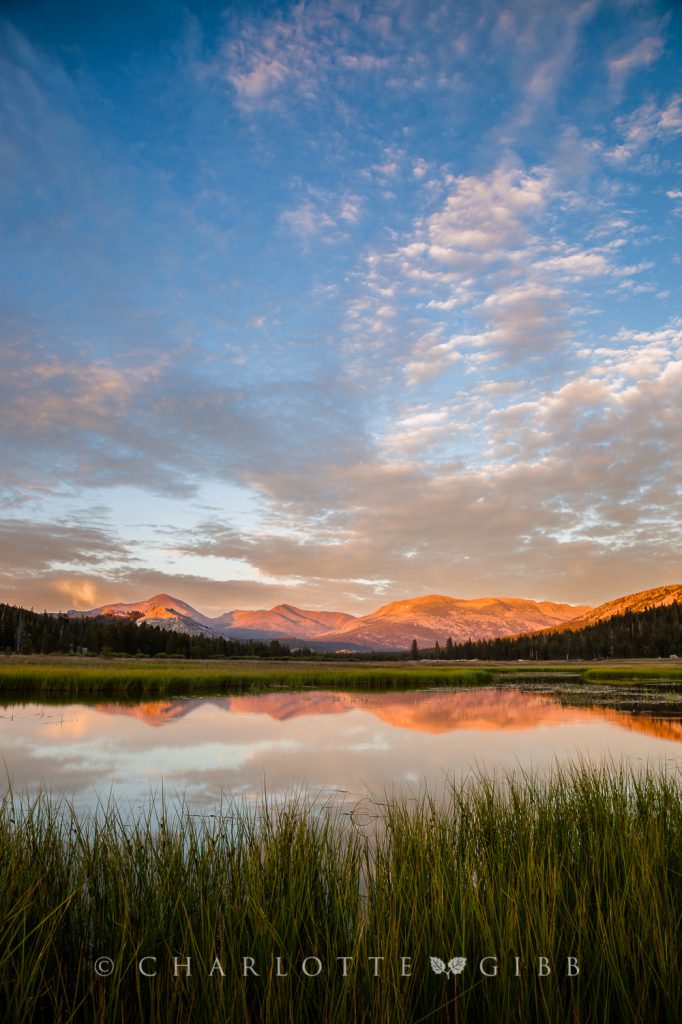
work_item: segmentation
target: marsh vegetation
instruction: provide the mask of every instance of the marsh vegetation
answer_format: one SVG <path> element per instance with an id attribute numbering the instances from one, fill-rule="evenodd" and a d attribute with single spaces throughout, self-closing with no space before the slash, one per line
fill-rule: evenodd
<path id="1" fill-rule="evenodd" d="M 252 659 L 221 661 L 146 660 L 107 658 L 14 656 L 0 659 L 0 692 L 10 693 L 92 695 L 104 694 L 169 696 L 180 692 L 217 693 L 246 688 L 325 686 L 380 688 L 388 687 L 405 688 L 430 686 L 483 685 L 522 678 L 535 679 L 556 676 L 587 682 L 637 683 L 643 681 L 682 682 L 682 666 L 675 661 L 645 660 L 618 663 L 560 662 L 538 664 L 482 663 L 465 664 L 413 662 L 280 661 Z"/>
<path id="2" fill-rule="evenodd" d="M 0 919 L 0 997 L 6 1021 L 270 1021 L 488 1021 L 676 1021 L 682 1018 L 682 987 L 679 970 L 682 893 L 682 793 L 677 779 L 651 772 L 633 776 L 615 766 L 598 768 L 582 765 L 543 778 L 515 777 L 496 784 L 483 777 L 451 790 L 448 802 L 387 800 L 376 821 L 361 821 L 338 807 L 309 804 L 301 794 L 278 806 L 264 799 L 256 808 L 230 804 L 209 818 L 158 803 L 133 822 L 115 803 L 85 817 L 43 795 L 28 803 L 7 798 L 0 811 L 0 873 L 3 897 Z M 467 958 L 461 973 L 433 973 L 429 958 Z M 580 974 L 567 976 L 568 956 L 576 957 Z M 538 976 L 539 956 L 546 957 L 552 973 Z M 99 977 L 97 958 L 110 957 Z M 349 957 L 344 978 L 338 957 Z M 243 969 L 248 956 L 256 973 Z"/>

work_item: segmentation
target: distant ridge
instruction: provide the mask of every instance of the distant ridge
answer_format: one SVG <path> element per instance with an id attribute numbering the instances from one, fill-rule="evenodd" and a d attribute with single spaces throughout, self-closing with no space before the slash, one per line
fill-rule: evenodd
<path id="1" fill-rule="evenodd" d="M 71 617 L 95 617 L 99 616 L 131 619 L 137 622 L 185 633 L 218 636 L 223 635 L 214 628 L 211 620 L 185 602 L 166 594 L 158 594 L 153 597 L 136 603 L 113 603 L 86 611 L 70 610 L 66 613 Z"/>
<path id="2" fill-rule="evenodd" d="M 442 645 L 450 636 L 454 642 L 508 636 L 545 628 L 556 628 L 590 610 L 589 606 L 577 606 L 515 598 L 488 598 L 464 599 L 432 594 L 390 603 L 369 614 L 355 620 L 336 633 L 325 637 L 327 641 L 355 643 L 369 649 L 392 650 L 409 648 L 414 638 L 420 646 L 432 647 L 437 640 Z"/>
<path id="3" fill-rule="evenodd" d="M 234 638 L 295 637 L 301 639 L 315 639 L 333 630 L 338 630 L 355 621 L 355 617 L 347 613 L 337 612 L 303 610 L 288 604 L 280 604 L 269 610 L 237 610 L 226 613 L 213 621 L 214 625 Z"/>
<path id="4" fill-rule="evenodd" d="M 650 589 L 614 599 L 588 611 L 584 614 L 565 623 L 561 629 L 575 631 L 628 612 L 640 612 L 651 608 L 663 606 L 675 603 L 682 603 L 682 584 L 674 584 Z"/>
<path id="5" fill-rule="evenodd" d="M 270 610 L 257 610 L 253 611 L 235 610 L 213 618 L 204 615 L 182 600 L 163 593 L 142 601 L 130 603 L 111 603 L 87 611 L 69 610 L 67 614 L 73 617 L 87 617 L 106 616 L 124 618 L 176 631 L 236 639 L 280 639 L 312 640 L 355 621 L 355 617 L 347 613 L 303 610 L 288 604 L 281 604 Z"/>
<path id="6" fill-rule="evenodd" d="M 293 648 L 309 645 L 314 649 L 329 651 L 356 650 L 375 651 L 406 650 L 415 639 L 419 647 L 433 648 L 437 640 L 442 646 L 450 636 L 454 643 L 554 632 L 576 631 L 630 611 L 634 612 L 682 601 L 682 584 L 671 584 L 616 598 L 596 607 L 514 598 L 486 598 L 464 599 L 433 594 L 392 602 L 367 615 L 356 617 L 345 612 L 306 610 L 284 603 L 269 610 L 235 610 L 211 619 L 185 602 L 164 593 L 136 603 L 113 603 L 85 611 L 71 610 L 66 614 L 77 617 L 111 616 L 162 627 L 183 633 L 242 640 L 280 640 Z"/>
<path id="7" fill-rule="evenodd" d="M 439 595 L 428 595 L 390 603 L 369 614 L 359 618 L 344 612 L 304 610 L 289 604 L 280 604 L 269 610 L 234 610 L 212 619 L 202 614 L 185 602 L 166 594 L 159 594 L 137 603 L 113 603 L 86 611 L 70 610 L 67 615 L 84 617 L 111 616 L 183 632 L 235 639 L 279 640 L 300 646 L 305 644 L 322 645 L 328 650 L 397 650 L 409 648 L 414 638 L 420 646 L 432 646 L 436 641 L 492 638 L 558 626 L 589 611 L 589 606 L 577 606 L 515 598 L 489 598 L 463 599 Z"/>

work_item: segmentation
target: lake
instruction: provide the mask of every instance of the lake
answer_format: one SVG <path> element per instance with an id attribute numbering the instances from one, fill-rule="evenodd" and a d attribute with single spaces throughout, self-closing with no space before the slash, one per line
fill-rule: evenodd
<path id="1" fill-rule="evenodd" d="M 112 795 L 133 806 L 146 803 L 152 794 L 182 795 L 198 809 L 209 809 L 225 794 L 251 800 L 266 793 L 276 800 L 304 787 L 310 795 L 360 801 L 392 792 L 442 791 L 448 779 L 459 780 L 476 771 L 501 774 L 520 769 L 545 772 L 556 764 L 578 759 L 626 761 L 632 768 L 649 764 L 677 770 L 682 762 L 682 696 L 675 687 L 563 686 L 555 679 L 517 685 L 394 692 L 344 692 L 316 689 L 137 702 L 59 703 L 34 700 L 4 705 L 0 715 L 0 742 L 6 774 L 16 795 L 31 793 L 42 787 L 67 795 L 78 806 L 93 806 Z"/>

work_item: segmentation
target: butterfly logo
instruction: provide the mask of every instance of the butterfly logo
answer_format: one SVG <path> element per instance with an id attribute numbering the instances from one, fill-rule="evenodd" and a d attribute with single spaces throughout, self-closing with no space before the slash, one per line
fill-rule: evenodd
<path id="1" fill-rule="evenodd" d="M 432 971 L 437 974 L 445 974 L 446 976 L 457 975 L 462 973 L 467 962 L 466 957 L 455 957 L 446 962 L 435 956 L 430 956 L 430 962 Z"/>

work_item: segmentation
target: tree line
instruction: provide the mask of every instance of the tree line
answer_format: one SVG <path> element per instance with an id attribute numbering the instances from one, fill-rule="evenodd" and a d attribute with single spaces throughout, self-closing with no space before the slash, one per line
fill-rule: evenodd
<path id="1" fill-rule="evenodd" d="M 112 616 L 72 617 L 63 614 L 41 613 L 6 604 L 0 604 L 0 652 L 27 654 L 77 654 L 180 657 L 192 659 L 222 657 L 285 657 L 293 654 L 289 647 L 279 641 L 244 640 L 240 641 L 206 635 L 181 633 L 145 623 L 137 624 L 138 612 L 121 618 Z M 302 649 L 294 653 L 299 655 L 311 652 Z"/>
<path id="2" fill-rule="evenodd" d="M 121 655 L 145 657 L 212 658 L 259 658 L 310 657 L 333 660 L 432 658 L 448 660 L 578 660 L 682 657 L 682 604 L 677 602 L 637 612 L 630 611 L 577 630 L 566 628 L 511 637 L 455 642 L 449 636 L 442 646 L 438 641 L 433 648 L 419 648 L 415 639 L 407 652 L 356 652 L 344 655 L 316 652 L 305 646 L 294 649 L 279 640 L 237 640 L 200 634 L 186 634 L 136 621 L 140 613 L 132 613 L 125 617 L 101 616 L 86 618 L 34 611 L 0 602 L 0 651 L 11 653 Z"/>
<path id="3" fill-rule="evenodd" d="M 560 630 L 484 640 L 468 640 L 457 644 L 449 637 L 442 648 L 438 641 L 434 648 L 418 650 L 414 640 L 411 654 L 423 657 L 450 659 L 511 660 L 523 659 L 532 661 L 649 658 L 682 656 L 682 604 L 675 602 L 668 605 L 654 607 L 638 612 L 629 611 L 580 629 L 572 630 L 565 626 Z"/>

